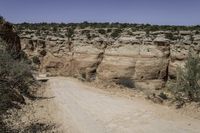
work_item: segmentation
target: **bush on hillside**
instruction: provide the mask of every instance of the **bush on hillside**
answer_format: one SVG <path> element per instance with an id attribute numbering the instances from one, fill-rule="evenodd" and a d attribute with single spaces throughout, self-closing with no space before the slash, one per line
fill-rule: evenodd
<path id="1" fill-rule="evenodd" d="M 174 40 L 175 39 L 173 34 L 172 33 L 169 33 L 165 34 L 165 37 L 170 40 Z"/>
<path id="2" fill-rule="evenodd" d="M 74 28 L 68 28 L 67 31 L 66 36 L 70 39 L 73 37 L 74 33 Z"/>
<path id="3" fill-rule="evenodd" d="M 6 45 L 1 39 L 0 41 L 0 109 L 13 107 L 13 101 L 21 103 L 25 103 L 23 96 L 27 96 L 27 97 L 31 96 L 29 92 L 29 86 L 36 82 L 35 81 L 32 75 L 31 70 L 29 66 L 26 62 L 27 61 L 19 60 L 14 60 L 12 56 L 5 50 L 5 45 Z"/>
<path id="4" fill-rule="evenodd" d="M 115 29 L 111 34 L 112 39 L 113 38 L 115 38 L 119 37 L 122 31 L 121 29 Z"/>
<path id="5" fill-rule="evenodd" d="M 107 29 L 107 33 L 113 32 L 112 31 L 112 29 Z"/>
<path id="6" fill-rule="evenodd" d="M 176 100 L 185 102 L 188 101 L 192 101 L 199 102 L 200 100 L 200 57 L 197 55 L 193 55 L 190 53 L 187 61 L 185 64 L 184 68 L 178 68 L 177 72 L 177 76 L 176 81 L 173 81 L 171 82 L 169 87 L 171 88 L 170 90 L 175 97 Z"/>
<path id="7" fill-rule="evenodd" d="M 129 23 L 107 23 L 109 22 L 103 23 L 90 23 L 86 21 L 82 23 L 59 23 L 25 23 L 17 24 L 15 25 L 18 30 L 23 29 L 28 29 L 33 30 L 40 29 L 44 27 L 45 27 L 45 30 L 49 30 L 53 27 L 58 27 L 62 28 L 66 27 L 70 27 L 84 29 L 88 27 L 95 29 L 96 28 L 110 28 L 114 29 L 115 28 L 119 28 L 123 29 L 126 28 L 130 28 L 135 29 L 132 31 L 147 31 L 145 30 L 154 31 L 160 31 L 158 30 L 165 31 L 174 31 L 189 30 L 194 31 L 192 30 L 199 31 L 200 29 L 200 25 L 192 26 L 184 26 L 160 25 L 141 24 Z"/>
<path id="8" fill-rule="evenodd" d="M 98 32 L 103 35 L 107 34 L 106 33 L 106 30 L 102 29 L 99 29 Z"/>

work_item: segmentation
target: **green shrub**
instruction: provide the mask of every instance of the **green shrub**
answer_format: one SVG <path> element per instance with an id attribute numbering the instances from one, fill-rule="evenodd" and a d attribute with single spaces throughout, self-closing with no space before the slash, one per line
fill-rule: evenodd
<path id="1" fill-rule="evenodd" d="M 90 30 L 82 30 L 81 33 L 83 35 L 89 34 L 90 32 Z"/>
<path id="2" fill-rule="evenodd" d="M 172 34 L 174 33 L 169 33 L 165 34 L 165 37 L 170 40 L 177 40 L 179 38 L 177 37 L 176 37 Z"/>
<path id="3" fill-rule="evenodd" d="M 91 39 L 98 37 L 98 35 L 94 34 L 92 34 L 91 37 Z"/>
<path id="4" fill-rule="evenodd" d="M 40 65 L 41 62 L 40 61 L 39 57 L 35 56 L 32 58 L 33 63 L 38 64 L 36 65 Z"/>
<path id="5" fill-rule="evenodd" d="M 88 27 L 95 29 L 96 28 L 122 28 L 120 29 L 129 28 L 133 28 L 135 32 L 136 31 L 142 31 L 146 30 L 155 31 L 161 30 L 166 31 L 170 31 L 187 30 L 192 30 L 190 31 L 196 30 L 200 30 L 200 25 L 192 26 L 181 26 L 163 25 L 153 25 L 147 24 L 123 23 L 90 23 L 86 21 L 82 23 L 66 23 L 68 24 L 60 23 L 26 23 L 16 24 L 16 27 L 19 29 L 21 29 L 22 26 L 25 29 L 35 30 L 39 28 L 45 27 L 46 30 L 50 29 L 52 27 L 58 27 L 62 28 L 67 27 L 72 27 L 76 28 L 77 27 L 81 29 L 84 29 Z"/>
<path id="6" fill-rule="evenodd" d="M 90 39 L 88 40 L 92 39 L 92 37 L 89 32 L 88 34 L 86 34 L 87 39 Z"/>
<path id="7" fill-rule="evenodd" d="M 99 29 L 98 32 L 103 35 L 106 34 L 106 30 L 102 29 Z"/>
<path id="8" fill-rule="evenodd" d="M 190 53 L 187 61 L 185 64 L 184 68 L 178 68 L 177 71 L 177 76 L 176 81 L 171 81 L 170 86 L 170 90 L 175 97 L 176 100 L 183 101 L 200 101 L 200 59 L 198 55 L 193 55 Z"/>
<path id="9" fill-rule="evenodd" d="M 113 38 L 115 38 L 119 37 L 122 31 L 121 29 L 115 29 L 111 34 L 112 39 Z"/>
<path id="10" fill-rule="evenodd" d="M 200 34 L 200 31 L 196 31 L 195 34 Z"/>
<path id="11" fill-rule="evenodd" d="M 32 75 L 31 69 L 29 65 L 23 60 L 15 60 L 5 49 L 5 43 L 0 40 L 0 110 L 1 112 L 3 108 L 5 109 L 13 107 L 12 105 L 12 101 L 21 102 L 19 103 L 24 103 L 25 101 L 23 97 L 23 95 L 28 97 L 29 95 L 30 97 L 29 89 L 30 85 L 34 83 L 35 81 Z"/>
<path id="12" fill-rule="evenodd" d="M 127 31 L 127 34 L 131 36 L 133 36 L 133 32 L 129 31 Z"/>
<path id="13" fill-rule="evenodd" d="M 74 28 L 68 28 L 67 31 L 66 36 L 70 39 L 73 37 L 74 33 Z"/>
<path id="14" fill-rule="evenodd" d="M 42 35 L 41 34 L 39 30 L 37 31 L 36 31 L 35 35 L 38 36 Z"/>
<path id="15" fill-rule="evenodd" d="M 7 125 L 8 124 L 2 120 L 4 119 L 3 115 L 7 114 L 7 110 L 13 108 L 21 108 L 20 104 L 25 104 L 25 101 L 24 96 L 33 99 L 37 98 L 32 95 L 30 90 L 36 82 L 32 75 L 32 71 L 31 73 L 32 68 L 27 64 L 27 60 L 25 58 L 17 59 L 19 60 L 14 59 L 12 55 L 6 50 L 6 46 L 7 44 L 3 41 L 2 41 L 0 37 L 0 132 L 5 133 L 16 133 L 21 132 L 24 130 L 24 132 L 32 132 L 35 127 L 40 127 L 37 125 L 32 128 L 32 124 L 31 127 L 27 127 L 26 130 L 19 129 L 11 129 L 11 127 Z M 49 127 L 41 124 L 41 128 L 38 128 L 38 130 L 46 131 Z"/>
<path id="16" fill-rule="evenodd" d="M 112 29 L 107 29 L 107 33 L 113 32 L 112 31 Z"/>
<path id="17" fill-rule="evenodd" d="M 150 35 L 150 30 L 146 30 L 146 36 L 149 37 Z"/>
<path id="18" fill-rule="evenodd" d="M 83 30 L 82 29 L 81 34 L 86 36 L 88 38 L 86 39 L 90 39 L 89 40 L 94 38 L 94 36 L 90 34 L 90 30 Z"/>
<path id="19" fill-rule="evenodd" d="M 40 50 L 40 55 L 45 56 L 46 56 L 47 53 L 46 50 L 42 50 L 41 52 Z"/>
<path id="20" fill-rule="evenodd" d="M 53 31 L 55 34 L 58 30 L 58 28 L 57 27 L 53 27 Z"/>

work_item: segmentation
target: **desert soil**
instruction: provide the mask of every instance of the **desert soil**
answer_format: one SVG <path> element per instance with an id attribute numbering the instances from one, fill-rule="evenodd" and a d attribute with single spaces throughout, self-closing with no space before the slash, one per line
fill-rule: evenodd
<path id="1" fill-rule="evenodd" d="M 199 133 L 200 129 L 200 120 L 189 117 L 176 112 L 176 111 L 166 106 L 159 105 L 150 103 L 142 99 L 136 98 L 129 99 L 125 97 L 121 97 L 116 95 L 112 95 L 100 89 L 90 87 L 74 79 L 59 77 L 55 78 L 50 78 L 48 82 L 48 90 L 50 94 L 54 97 L 52 102 L 54 102 L 57 107 L 53 107 L 54 111 L 53 117 L 58 124 L 63 133 L 69 133 Z"/>

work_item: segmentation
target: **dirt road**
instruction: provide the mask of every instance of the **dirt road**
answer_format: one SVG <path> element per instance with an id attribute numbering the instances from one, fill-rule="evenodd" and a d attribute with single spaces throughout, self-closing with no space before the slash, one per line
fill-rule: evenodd
<path id="1" fill-rule="evenodd" d="M 57 112 L 56 117 L 58 121 L 64 129 L 63 133 L 200 133 L 200 120 L 193 119 L 176 113 L 172 110 L 165 106 L 156 105 L 136 98 L 134 100 L 130 100 L 126 98 L 111 95 L 99 89 L 89 87 L 75 80 L 60 77 L 58 78 L 51 78 L 48 82 L 53 95 L 55 96 L 54 100 L 58 107 L 56 111 Z"/>

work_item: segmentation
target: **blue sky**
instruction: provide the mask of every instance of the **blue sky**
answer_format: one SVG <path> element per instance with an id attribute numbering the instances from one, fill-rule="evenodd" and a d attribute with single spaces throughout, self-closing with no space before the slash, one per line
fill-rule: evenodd
<path id="1" fill-rule="evenodd" d="M 81 22 L 85 21 L 94 22 L 118 22 L 141 23 L 159 24 L 182 25 L 195 25 L 200 24 L 200 0 L 0 0 L 0 14 L 6 18 L 6 20 L 10 21 L 14 23 L 25 22 Z"/>

